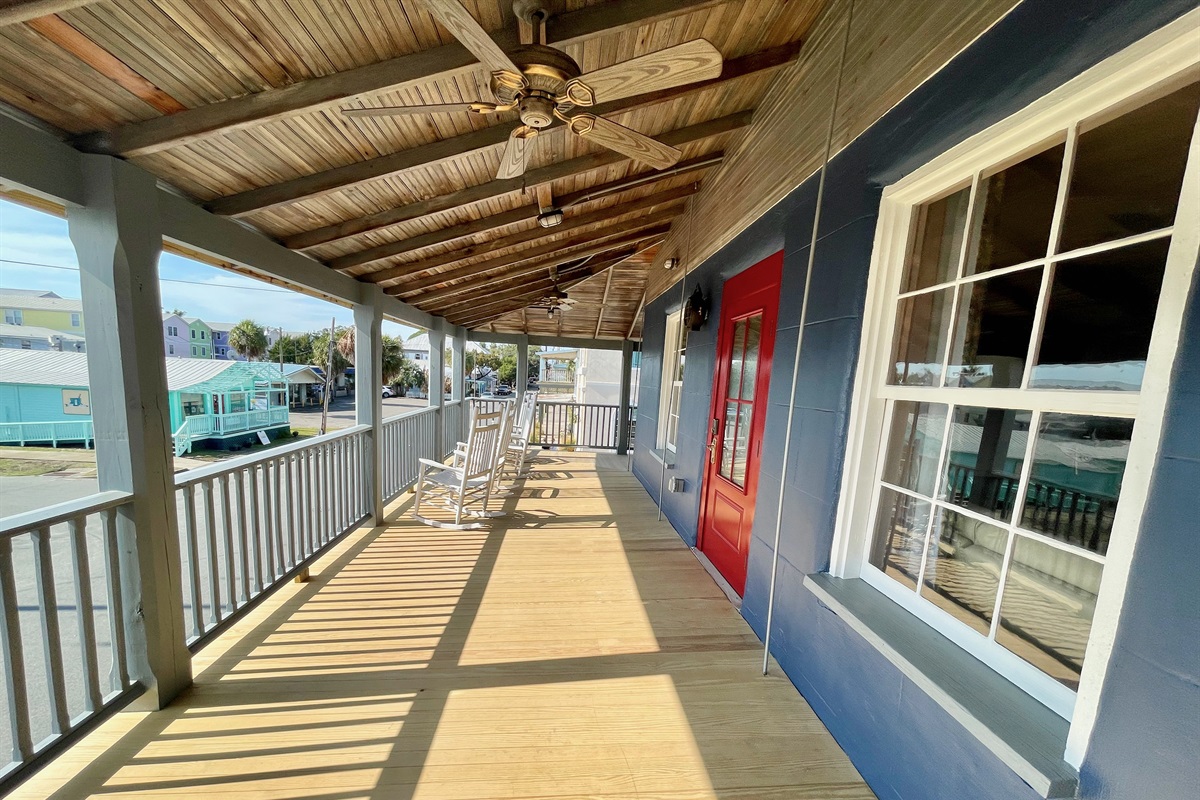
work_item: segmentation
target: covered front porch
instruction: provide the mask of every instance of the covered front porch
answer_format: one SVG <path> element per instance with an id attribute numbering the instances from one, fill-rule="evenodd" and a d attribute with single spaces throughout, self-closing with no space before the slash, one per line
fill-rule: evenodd
<path id="1" fill-rule="evenodd" d="M 415 523 L 407 513 L 412 495 L 403 493 L 389 505 L 382 525 L 355 530 L 311 563 L 309 581 L 286 584 L 195 654 L 195 683 L 163 711 L 116 714 L 19 788 L 12 798 L 145 797 L 465 798 L 849 799 L 874 797 L 805 701 L 772 662 L 769 676 L 761 676 L 761 643 L 668 523 L 656 521 L 656 506 L 617 455 L 543 451 L 496 523 L 486 531 L 444 532 Z"/>

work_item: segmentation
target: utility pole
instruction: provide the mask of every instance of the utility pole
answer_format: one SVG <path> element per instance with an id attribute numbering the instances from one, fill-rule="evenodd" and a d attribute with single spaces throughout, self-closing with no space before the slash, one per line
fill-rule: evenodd
<path id="1" fill-rule="evenodd" d="M 327 360 L 325 389 L 323 396 L 322 414 L 319 435 L 326 434 L 327 416 L 330 396 L 333 390 L 334 362 L 333 364 L 335 345 L 334 339 L 335 333 L 336 318 L 332 318 L 331 322 Z"/>

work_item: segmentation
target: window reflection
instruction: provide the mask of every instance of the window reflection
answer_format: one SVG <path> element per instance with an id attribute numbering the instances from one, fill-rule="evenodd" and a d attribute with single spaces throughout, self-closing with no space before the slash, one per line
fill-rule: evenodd
<path id="1" fill-rule="evenodd" d="M 1079 135 L 1059 251 L 1064 252 L 1170 226 L 1174 220 L 1181 189 L 1189 145 L 1200 105 L 1200 83 L 1193 84 Z"/>
<path id="2" fill-rule="evenodd" d="M 902 299 L 899 304 L 896 327 L 894 356 L 895 372 L 890 377 L 889 383 L 907 385 L 936 385 L 940 382 L 942 363 L 950 321 L 952 294 L 954 289 L 946 289 Z"/>
<path id="3" fill-rule="evenodd" d="M 1042 419 L 1035 444 L 1030 480 L 1020 521 L 1022 527 L 1102 555 L 1107 551 L 1133 429 L 1133 420 L 1063 414 L 1045 414 Z"/>
<path id="4" fill-rule="evenodd" d="M 973 243 L 964 274 L 970 275 L 1040 259 L 1046 256 L 1066 144 L 1060 144 L 983 179 L 978 190 L 976 218 L 982 217 L 976 239 Z"/>
<path id="5" fill-rule="evenodd" d="M 939 493 L 940 498 L 1006 522 L 1011 520 L 1019 488 L 1020 476 L 1027 446 L 1031 415 L 1028 411 L 963 406 L 955 408 L 951 429 L 951 444 L 946 460 L 943 479 Z"/>
<path id="6" fill-rule="evenodd" d="M 1166 238 L 1059 263 L 1055 270 L 1037 363 L 1031 373 L 1031 388 L 1053 388 L 1122 391 L 1137 391 L 1141 385 L 1170 243 Z"/>
<path id="7" fill-rule="evenodd" d="M 1004 588 L 997 641 L 1016 654 L 1072 689 L 1077 688 L 1093 616 L 1103 568 L 1101 564 L 1078 554 L 1018 535 L 1015 542 L 1012 559 Z"/>
<path id="8" fill-rule="evenodd" d="M 889 483 L 906 488 L 928 497 L 933 495 L 936 473 L 944 432 L 947 406 L 939 404 L 919 403 L 908 401 L 896 401 L 894 407 L 891 428 L 888 439 L 883 479 Z"/>
<path id="9" fill-rule="evenodd" d="M 1043 268 L 1034 268 L 968 283 L 960 288 L 956 325 L 946 376 L 947 386 L 970 387 L 1019 387 L 1022 382 L 1032 334 L 1034 316 L 1041 284 Z"/>
<path id="10" fill-rule="evenodd" d="M 873 565 L 909 588 L 915 588 L 919 574 L 931 506 L 929 502 L 917 499 L 884 486 L 880 491 L 878 508 L 869 562 Z"/>
<path id="11" fill-rule="evenodd" d="M 1009 534 L 1006 530 L 945 508 L 938 511 L 933 523 L 921 595 L 969 626 L 984 634 L 989 633 L 999 584 L 999 578 Z"/>
<path id="12" fill-rule="evenodd" d="M 909 292 L 946 282 L 956 277 L 962 249 L 970 191 L 968 187 L 940 200 L 922 206 L 917 212 L 915 241 L 901 291 Z"/>

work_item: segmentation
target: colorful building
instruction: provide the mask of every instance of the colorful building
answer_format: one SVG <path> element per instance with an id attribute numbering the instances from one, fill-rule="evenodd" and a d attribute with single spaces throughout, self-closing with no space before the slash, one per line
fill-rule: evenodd
<path id="1" fill-rule="evenodd" d="M 22 290 L 2 289 L 0 293 L 0 322 L 9 325 L 37 327 L 80 335 L 84 332 L 83 310 L 81 300 L 63 298 L 54 293 L 37 290 Z"/>

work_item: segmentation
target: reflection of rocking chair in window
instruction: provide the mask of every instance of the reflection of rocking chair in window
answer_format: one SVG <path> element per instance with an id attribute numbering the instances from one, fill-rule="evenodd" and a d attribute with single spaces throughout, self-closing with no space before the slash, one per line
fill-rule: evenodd
<path id="1" fill-rule="evenodd" d="M 523 395 L 510 436 L 503 446 L 506 452 L 506 457 L 502 465 L 504 473 L 516 479 L 523 475 L 532 432 L 538 393 L 537 391 L 528 391 Z"/>
<path id="2" fill-rule="evenodd" d="M 423 469 L 418 479 L 413 516 L 424 523 L 436 527 L 463 530 L 483 527 L 479 522 L 463 523 L 463 514 L 478 517 L 496 516 L 497 512 L 489 511 L 488 506 L 492 496 L 495 474 L 499 464 L 499 453 L 506 414 L 502 409 L 494 412 L 477 414 L 473 419 L 467 441 L 461 449 L 456 450 L 450 465 L 427 459 L 419 459 Z M 429 518 L 421 514 L 423 504 L 434 503 L 454 512 L 454 523 Z M 481 509 L 471 508 L 477 504 Z"/>

